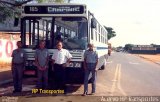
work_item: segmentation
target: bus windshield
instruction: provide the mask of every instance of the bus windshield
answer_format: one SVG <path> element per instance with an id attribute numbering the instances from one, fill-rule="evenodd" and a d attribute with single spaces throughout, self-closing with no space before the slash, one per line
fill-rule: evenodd
<path id="1" fill-rule="evenodd" d="M 58 41 L 62 41 L 65 49 L 69 49 L 71 50 L 76 49 L 80 49 L 82 50 L 86 48 L 87 42 L 87 26 L 88 24 L 86 19 L 81 17 L 47 17 L 27 17 L 29 18 L 24 18 L 21 25 L 22 25 L 22 30 L 21 28 L 22 33 L 21 37 L 25 48 L 37 48 L 39 44 L 39 41 L 44 40 L 46 41 L 46 46 L 49 50 L 50 49 L 56 48 L 56 44 Z"/>

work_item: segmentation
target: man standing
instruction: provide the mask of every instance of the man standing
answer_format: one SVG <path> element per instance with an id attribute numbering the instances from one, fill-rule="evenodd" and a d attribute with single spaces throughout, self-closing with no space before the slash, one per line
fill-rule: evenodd
<path id="1" fill-rule="evenodd" d="M 39 49 L 37 49 L 35 55 L 35 59 L 38 70 L 38 78 L 37 87 L 40 88 L 46 89 L 48 86 L 48 68 L 49 54 L 48 50 L 45 48 L 45 41 L 40 41 L 39 45 Z"/>
<path id="2" fill-rule="evenodd" d="M 54 74 L 55 72 L 54 76 L 55 80 L 56 83 L 54 84 L 56 89 L 60 89 L 64 90 L 65 94 L 66 93 L 65 80 L 65 68 L 68 63 L 69 63 L 72 56 L 69 52 L 68 50 L 62 48 L 63 46 L 62 47 L 62 42 L 58 42 L 57 45 L 57 49 L 55 50 L 53 55 L 52 58 L 54 66 Z"/>
<path id="3" fill-rule="evenodd" d="M 85 71 L 84 84 L 84 91 L 83 96 L 86 96 L 88 92 L 88 78 L 90 73 L 92 73 L 92 93 L 90 94 L 94 94 L 95 93 L 96 85 L 96 68 L 98 61 L 98 53 L 97 55 L 96 51 L 93 50 L 94 45 L 92 44 L 88 44 L 88 47 L 89 49 L 85 51 L 84 56 L 84 67 Z"/>
<path id="4" fill-rule="evenodd" d="M 12 65 L 11 70 L 12 68 L 13 81 L 14 85 L 14 89 L 13 93 L 17 92 L 21 92 L 22 90 L 22 86 L 23 72 L 26 58 L 25 53 L 25 52 L 22 48 L 21 50 L 22 45 L 21 41 L 19 41 L 17 42 L 17 46 L 18 48 L 14 50 L 13 49 L 12 58 Z"/>

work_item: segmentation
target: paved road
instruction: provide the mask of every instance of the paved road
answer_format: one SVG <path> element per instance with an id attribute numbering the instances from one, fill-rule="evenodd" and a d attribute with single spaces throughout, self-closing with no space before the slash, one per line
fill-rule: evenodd
<path id="1" fill-rule="evenodd" d="M 105 69 L 98 72 L 97 83 L 97 91 L 95 95 L 96 96 L 101 96 L 95 98 L 97 99 L 92 98 L 89 94 L 87 100 L 91 102 L 93 102 L 93 99 L 96 101 L 100 101 L 102 95 L 103 96 L 160 96 L 160 65 L 145 60 L 137 56 L 125 53 L 119 52 L 117 53 L 113 53 L 109 58 L 107 62 L 107 66 Z M 78 86 L 68 86 L 69 90 L 73 90 L 68 95 L 68 97 L 61 95 L 63 96 L 56 97 L 48 96 L 48 101 L 53 99 L 59 101 L 69 102 L 80 101 L 85 101 L 83 100 L 87 98 L 82 98 L 82 96 L 80 96 L 83 92 L 83 86 L 82 86 L 76 85 Z M 40 102 L 44 102 L 46 99 L 46 97 L 41 97 L 44 95 L 41 95 L 39 99 L 34 97 L 37 95 L 31 95 L 31 91 L 28 91 L 36 86 L 32 85 L 28 85 L 27 81 L 24 82 L 26 82 L 24 86 L 25 86 L 24 90 L 28 90 L 21 95 L 27 95 L 27 100 L 26 98 L 22 98 L 23 102 L 29 102 L 29 100 L 36 100 Z M 10 86 L 5 86 L 6 88 L 2 89 L 6 92 L 8 92 L 4 89 L 9 88 L 7 89 L 11 90 L 14 88 Z M 7 91 L 12 95 L 14 95 L 10 93 L 12 91 Z M 35 78 L 34 80 L 33 84 L 35 82 Z"/>
<path id="2" fill-rule="evenodd" d="M 160 66 L 151 62 L 145 60 L 134 55 L 118 52 L 120 53 L 115 53 L 110 57 L 108 61 L 109 63 L 107 68 L 103 73 L 102 71 L 103 76 L 100 76 L 97 83 L 99 86 L 103 84 L 101 83 L 105 83 L 107 84 L 103 86 L 106 90 L 106 95 L 115 96 L 160 96 Z M 100 91 L 99 94 L 101 94 Z"/>

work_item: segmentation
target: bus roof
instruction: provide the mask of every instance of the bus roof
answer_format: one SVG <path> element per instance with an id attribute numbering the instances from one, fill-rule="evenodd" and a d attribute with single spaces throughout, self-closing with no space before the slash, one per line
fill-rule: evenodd
<path id="1" fill-rule="evenodd" d="M 23 4 L 22 6 L 29 5 L 82 5 L 86 6 L 86 4 L 73 3 L 31 3 L 27 4 Z"/>

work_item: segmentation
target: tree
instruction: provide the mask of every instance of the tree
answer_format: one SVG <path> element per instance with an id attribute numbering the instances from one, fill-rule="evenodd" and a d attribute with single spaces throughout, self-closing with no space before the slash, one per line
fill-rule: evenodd
<path id="1" fill-rule="evenodd" d="M 6 19 L 7 18 L 12 16 L 14 14 L 12 13 L 13 11 L 6 7 L 0 6 L 0 22 L 4 23 L 4 22 Z"/>
<path id="2" fill-rule="evenodd" d="M 33 0 L 0 0 L 0 22 L 3 23 L 4 23 L 4 22 L 7 18 L 11 18 L 15 17 L 20 16 L 20 6 L 29 2 Z"/>
<path id="3" fill-rule="evenodd" d="M 127 52 L 128 51 L 132 49 L 133 46 L 134 48 L 134 45 L 132 44 L 126 44 L 124 48 Z"/>
<path id="4" fill-rule="evenodd" d="M 112 27 L 108 27 L 104 26 L 105 28 L 108 32 L 108 40 L 109 40 L 114 37 L 116 36 L 116 32 L 114 31 Z"/>
<path id="5" fill-rule="evenodd" d="M 33 0 L 0 0 L 0 3 L 5 6 L 8 5 L 13 6 L 17 7 L 15 6 L 20 6 L 27 3 L 31 1 L 35 1 Z"/>
<path id="6" fill-rule="evenodd" d="M 12 17 L 13 18 L 19 16 L 20 16 L 20 8 L 22 5 L 32 1 L 35 1 L 39 3 L 46 2 L 57 2 L 61 3 L 65 2 L 69 2 L 72 0 L 0 0 L 0 23 L 4 23 L 4 22 L 7 18 L 11 18 Z"/>

